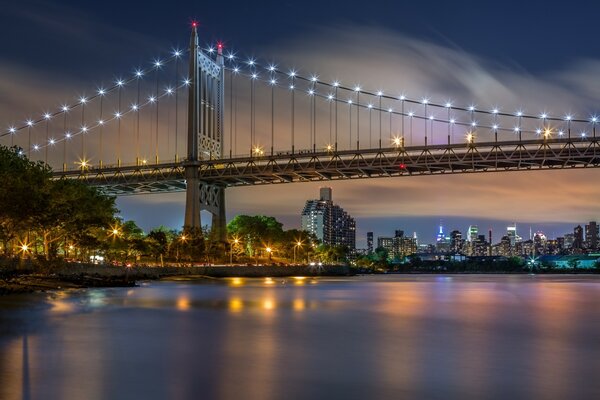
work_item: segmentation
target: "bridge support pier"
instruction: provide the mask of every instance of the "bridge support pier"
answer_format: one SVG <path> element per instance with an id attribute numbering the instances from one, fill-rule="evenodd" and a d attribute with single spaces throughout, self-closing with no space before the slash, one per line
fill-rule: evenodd
<path id="1" fill-rule="evenodd" d="M 223 243 L 227 242 L 226 210 L 225 205 L 225 187 L 221 186 L 209 185 L 201 181 L 199 177 L 197 166 L 191 166 L 186 168 L 186 199 L 185 218 L 184 227 L 194 229 L 201 228 L 202 224 L 200 212 L 203 210 L 210 212 L 212 216 L 211 232 L 214 238 Z"/>

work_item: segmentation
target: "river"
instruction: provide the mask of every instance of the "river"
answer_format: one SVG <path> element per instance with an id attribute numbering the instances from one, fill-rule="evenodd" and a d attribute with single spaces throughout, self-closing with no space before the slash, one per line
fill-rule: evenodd
<path id="1" fill-rule="evenodd" d="M 0 400 L 23 399 L 257 399 L 600 399 L 600 276 L 466 275 L 462 276 L 418 275 L 384 275 L 346 278 L 291 278 L 145 282 L 135 288 L 95 289 L 0 297 Z"/>

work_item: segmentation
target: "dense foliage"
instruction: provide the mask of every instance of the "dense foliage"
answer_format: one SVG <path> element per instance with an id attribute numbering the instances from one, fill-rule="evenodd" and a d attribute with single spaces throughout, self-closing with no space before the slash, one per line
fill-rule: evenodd
<path id="1" fill-rule="evenodd" d="M 97 236 L 97 230 L 108 227 L 114 220 L 115 209 L 114 198 L 106 196 L 81 182 L 70 180 L 53 180 L 50 176 L 50 169 L 42 162 L 33 162 L 22 156 L 19 149 L 0 146 L 0 239 L 3 255 L 28 254 L 34 251 L 48 259 L 56 257 L 59 253 L 66 254 L 74 242 L 85 241 L 91 236 Z"/>

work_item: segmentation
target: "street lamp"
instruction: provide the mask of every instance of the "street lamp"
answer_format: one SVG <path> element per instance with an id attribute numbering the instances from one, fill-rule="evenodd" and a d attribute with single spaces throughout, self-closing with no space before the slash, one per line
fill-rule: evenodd
<path id="1" fill-rule="evenodd" d="M 293 259 L 294 265 L 296 262 L 296 248 L 302 246 L 302 242 L 298 240 L 295 244 L 293 250 Z"/>
<path id="2" fill-rule="evenodd" d="M 236 248 L 239 243 L 239 239 L 237 238 L 236 237 L 233 241 L 233 246 L 230 245 L 230 265 L 234 264 L 233 263 L 233 249 L 235 246 Z"/>
<path id="3" fill-rule="evenodd" d="M 273 250 L 271 247 L 266 247 L 266 252 L 268 253 L 269 261 L 271 261 L 271 257 Z"/>

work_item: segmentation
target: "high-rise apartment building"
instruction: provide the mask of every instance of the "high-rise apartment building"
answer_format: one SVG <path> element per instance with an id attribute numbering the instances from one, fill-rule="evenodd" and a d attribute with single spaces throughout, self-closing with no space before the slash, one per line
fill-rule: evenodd
<path id="1" fill-rule="evenodd" d="M 405 236 L 403 230 L 396 230 L 394 237 L 378 237 L 378 247 L 385 248 L 388 252 L 388 258 L 391 260 L 403 260 L 404 258 L 417 252 L 417 239 L 413 236 Z"/>
<path id="2" fill-rule="evenodd" d="M 333 246 L 338 246 L 347 247 L 353 252 L 356 247 L 356 231 L 355 220 L 339 206 L 334 204 L 332 200 L 332 192 L 331 188 L 326 187 L 320 189 L 320 196 L 319 200 L 307 200 L 301 216 L 301 223 L 302 229 L 313 233 L 322 243 Z"/>

